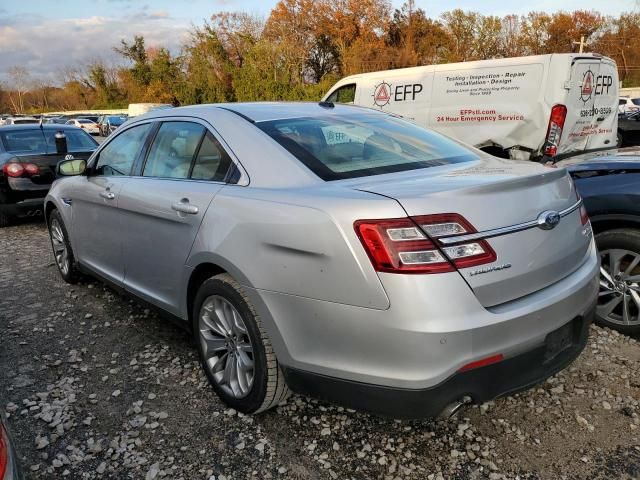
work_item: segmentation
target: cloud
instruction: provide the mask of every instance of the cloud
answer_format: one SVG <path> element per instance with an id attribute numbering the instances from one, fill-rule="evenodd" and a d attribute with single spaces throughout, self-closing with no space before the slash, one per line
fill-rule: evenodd
<path id="1" fill-rule="evenodd" d="M 17 65 L 25 67 L 34 78 L 45 79 L 55 83 L 60 83 L 59 73 L 66 67 L 81 67 L 96 59 L 101 59 L 108 63 L 122 62 L 122 58 L 112 50 L 119 45 L 121 39 L 132 40 L 135 35 L 142 35 L 148 47 L 166 47 L 175 53 L 187 39 L 190 25 L 186 20 L 180 21 L 173 18 L 164 10 L 149 12 L 143 10 L 118 17 L 102 16 L 94 16 L 85 18 L 49 19 L 41 17 L 15 15 L 0 17 L 0 63 L 3 67 L 0 71 L 0 81 L 8 81 L 7 70 L 12 66 Z"/>

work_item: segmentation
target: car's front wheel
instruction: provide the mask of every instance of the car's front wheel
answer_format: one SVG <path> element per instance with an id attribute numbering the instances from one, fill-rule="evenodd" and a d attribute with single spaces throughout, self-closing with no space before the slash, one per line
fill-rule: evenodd
<path id="1" fill-rule="evenodd" d="M 216 393 L 229 406 L 243 413 L 259 413 L 276 406 L 286 399 L 289 393 L 270 341 L 260 319 L 241 286 L 229 274 L 221 274 L 212 277 L 204 282 L 199 289 L 195 298 L 193 312 L 193 327 L 203 368 Z"/>
<path id="2" fill-rule="evenodd" d="M 630 334 L 640 333 L 640 231 L 631 229 L 616 229 L 603 232 L 595 236 L 601 258 L 600 279 L 600 289 L 596 314 L 596 319 L 599 324 Z"/>
<path id="3" fill-rule="evenodd" d="M 65 227 L 61 216 L 58 210 L 56 208 L 50 213 L 48 221 L 50 238 L 54 256 L 55 262 L 60 274 L 65 282 L 75 284 L 79 279 L 81 275 L 75 262 L 75 258 L 68 237 L 67 231 Z"/>

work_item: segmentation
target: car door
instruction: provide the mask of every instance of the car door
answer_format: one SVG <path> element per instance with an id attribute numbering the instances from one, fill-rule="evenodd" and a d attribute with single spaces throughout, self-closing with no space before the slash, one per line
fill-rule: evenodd
<path id="1" fill-rule="evenodd" d="M 80 263 L 117 285 L 122 285 L 124 274 L 123 257 L 121 247 L 123 232 L 123 223 L 118 207 L 120 193 L 123 187 L 130 179 L 131 172 L 136 160 L 141 153 L 151 127 L 150 123 L 133 126 L 113 137 L 97 154 L 91 161 L 87 174 L 72 192 L 72 198 L 66 200 L 72 203 L 72 237 L 74 241 L 74 250 Z"/>
<path id="2" fill-rule="evenodd" d="M 163 122 L 158 129 L 146 157 L 139 167 L 137 176 L 125 185 L 120 195 L 119 206 L 125 217 L 123 253 L 126 266 L 124 284 L 126 289 L 140 297 L 178 315 L 181 292 L 180 283 L 187 259 L 204 215 L 217 192 L 222 188 L 232 161 L 211 131 L 202 122 L 171 119 Z"/>

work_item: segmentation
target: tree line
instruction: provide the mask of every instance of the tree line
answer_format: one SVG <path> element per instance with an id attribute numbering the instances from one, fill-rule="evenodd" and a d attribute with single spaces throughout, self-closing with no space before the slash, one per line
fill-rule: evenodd
<path id="1" fill-rule="evenodd" d="M 122 62 L 114 66 L 98 60 L 59 72 L 59 82 L 34 77 L 20 65 L 8 69 L 8 84 L 0 86 L 0 112 L 18 113 L 44 111 L 126 107 L 131 102 L 157 102 L 179 104 L 264 100 L 318 100 L 338 78 L 355 73 L 413 66 L 539 54 L 577 52 L 582 39 L 584 52 L 597 52 L 615 59 L 624 86 L 640 85 L 640 13 L 628 12 L 615 17 L 582 10 L 555 13 L 531 12 L 526 15 L 493 16 L 457 9 L 446 12 L 439 18 L 430 18 L 423 9 L 416 9 L 411 0 L 398 9 L 393 9 L 389 0 L 280 0 L 265 20 L 239 11 L 216 13 L 203 25 L 191 27 L 188 40 L 177 53 L 162 46 L 148 46 L 142 36 L 122 40 L 114 49 Z"/>

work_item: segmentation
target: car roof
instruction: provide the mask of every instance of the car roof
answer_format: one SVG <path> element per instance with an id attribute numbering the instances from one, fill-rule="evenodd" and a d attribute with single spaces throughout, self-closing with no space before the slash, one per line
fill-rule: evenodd
<path id="1" fill-rule="evenodd" d="M 208 104 L 153 110 L 136 118 L 151 118 L 186 115 L 191 116 L 207 116 L 211 114 L 213 109 L 224 109 L 235 113 L 252 122 L 259 122 L 282 119 L 306 117 L 313 117 L 321 115 L 341 115 L 355 112 L 377 114 L 385 114 L 376 110 L 358 106 L 317 102 L 249 102 L 245 103 L 232 103 Z"/>

